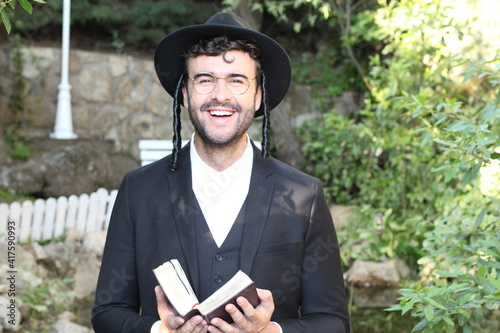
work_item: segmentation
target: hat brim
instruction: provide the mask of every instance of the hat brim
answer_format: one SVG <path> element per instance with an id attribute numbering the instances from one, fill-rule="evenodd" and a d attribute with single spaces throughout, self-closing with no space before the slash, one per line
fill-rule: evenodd
<path id="1" fill-rule="evenodd" d="M 260 49 L 260 54 L 259 58 L 262 70 L 266 78 L 266 86 L 268 97 L 268 103 L 270 110 L 276 107 L 282 100 L 286 94 L 289 88 L 291 80 L 291 64 L 288 56 L 285 50 L 275 41 L 266 35 L 259 32 L 241 27 L 234 26 L 230 26 L 223 24 L 202 24 L 182 28 L 170 34 L 160 41 L 155 51 L 154 58 L 155 69 L 161 84 L 171 96 L 175 98 L 175 94 L 177 83 L 184 70 L 184 60 L 181 56 L 187 48 L 198 43 L 202 39 L 211 38 L 224 35 L 232 38 L 244 40 L 255 43 Z M 255 117 L 259 116 L 263 114 L 263 105 L 256 112 Z M 178 100 L 182 103 L 182 93 Z"/>

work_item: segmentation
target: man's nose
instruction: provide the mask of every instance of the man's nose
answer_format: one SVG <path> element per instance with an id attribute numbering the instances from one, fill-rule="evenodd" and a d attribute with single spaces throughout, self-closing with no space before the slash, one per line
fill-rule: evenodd
<path id="1" fill-rule="evenodd" d="M 232 95 L 228 89 L 226 85 L 226 83 L 225 78 L 217 78 L 217 83 L 213 92 L 212 93 L 212 98 L 216 100 L 221 104 L 226 101 L 230 99 Z"/>

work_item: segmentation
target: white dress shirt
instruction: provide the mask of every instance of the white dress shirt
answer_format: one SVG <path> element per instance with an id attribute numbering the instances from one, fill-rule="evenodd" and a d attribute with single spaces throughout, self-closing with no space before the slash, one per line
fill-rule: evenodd
<path id="1" fill-rule="evenodd" d="M 213 237 L 218 247 L 222 245 L 236 219 L 247 196 L 249 188 L 253 162 L 253 149 L 247 136 L 247 146 L 242 156 L 232 165 L 226 169 L 220 172 L 213 169 L 202 160 L 196 151 L 194 144 L 191 144 L 190 152 L 193 190 Z M 194 142 L 194 134 L 191 142 Z"/>

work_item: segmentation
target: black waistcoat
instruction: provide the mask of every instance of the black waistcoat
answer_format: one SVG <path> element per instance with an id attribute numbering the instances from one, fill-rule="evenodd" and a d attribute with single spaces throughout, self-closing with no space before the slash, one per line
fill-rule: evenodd
<path id="1" fill-rule="evenodd" d="M 196 214 L 195 221 L 199 279 L 199 285 L 198 298 L 201 303 L 204 300 L 228 281 L 239 269 L 240 248 L 241 244 L 245 213 L 246 199 L 229 233 L 220 248 L 217 245 L 214 240 L 203 214 Z M 196 208 L 201 211 L 196 200 L 195 201 Z"/>

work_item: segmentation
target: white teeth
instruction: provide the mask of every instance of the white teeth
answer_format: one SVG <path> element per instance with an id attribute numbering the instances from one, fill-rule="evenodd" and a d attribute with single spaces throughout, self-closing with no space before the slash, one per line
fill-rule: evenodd
<path id="1" fill-rule="evenodd" d="M 232 112 L 226 111 L 212 111 L 211 110 L 210 115 L 215 116 L 231 116 L 232 114 Z"/>

